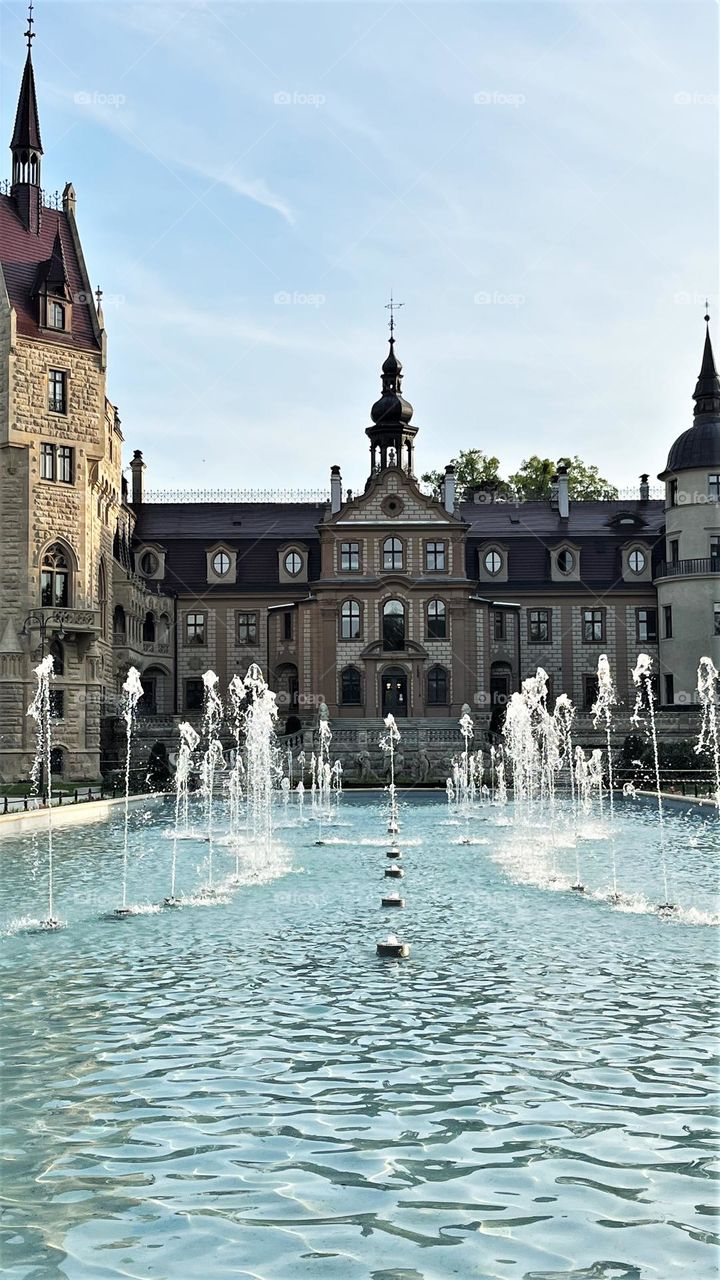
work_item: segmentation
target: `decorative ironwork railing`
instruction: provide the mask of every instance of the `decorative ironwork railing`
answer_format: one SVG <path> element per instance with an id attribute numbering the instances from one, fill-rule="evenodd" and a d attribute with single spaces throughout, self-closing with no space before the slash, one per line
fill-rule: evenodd
<path id="1" fill-rule="evenodd" d="M 152 503 L 190 503 L 203 502 L 226 503 L 324 503 L 329 501 L 329 493 L 327 489 L 219 489 L 160 489 L 147 491 L 143 502 Z"/>
<path id="2" fill-rule="evenodd" d="M 51 193 L 41 188 L 41 207 L 59 211 L 62 207 L 62 194 L 57 190 Z M 0 179 L 0 194 L 8 196 L 11 193 L 12 183 L 9 178 Z"/>
<path id="3" fill-rule="evenodd" d="M 720 573 L 720 558 L 716 557 L 687 559 L 670 562 L 661 562 L 654 577 L 659 578 L 714 573 Z"/>

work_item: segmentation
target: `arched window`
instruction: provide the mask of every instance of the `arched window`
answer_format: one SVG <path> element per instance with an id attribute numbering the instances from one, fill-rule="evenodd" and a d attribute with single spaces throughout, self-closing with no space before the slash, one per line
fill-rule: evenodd
<path id="1" fill-rule="evenodd" d="M 383 605 L 382 622 L 382 630 L 383 648 L 387 651 L 396 651 L 405 649 L 405 608 L 402 602 L 398 600 L 389 600 Z"/>
<path id="2" fill-rule="evenodd" d="M 118 639 L 124 639 L 126 635 L 126 620 L 124 608 L 120 605 L 117 605 L 114 610 L 113 619 L 113 628 L 114 636 Z"/>
<path id="3" fill-rule="evenodd" d="M 53 747 L 51 750 L 50 765 L 51 774 L 57 776 L 62 776 L 64 772 L 64 750 L 60 747 Z"/>
<path id="4" fill-rule="evenodd" d="M 427 635 L 429 639 L 446 639 L 447 629 L 446 607 L 444 602 L 440 600 L 430 600 L 427 606 Z"/>
<path id="5" fill-rule="evenodd" d="M 427 678 L 427 699 L 428 705 L 440 705 L 449 703 L 449 682 L 447 668 L 437 665 L 430 668 Z"/>
<path id="6" fill-rule="evenodd" d="M 142 639 L 146 642 L 154 642 L 156 631 L 155 615 L 149 610 L 145 616 L 142 631 Z"/>
<path id="7" fill-rule="evenodd" d="M 404 557 L 403 544 L 399 538 L 394 537 L 386 538 L 383 544 L 383 568 L 386 570 L 402 570 Z"/>
<path id="8" fill-rule="evenodd" d="M 46 552 L 43 558 L 41 573 L 41 603 L 43 607 L 49 607 L 68 606 L 70 599 L 70 570 L 66 554 L 59 544 L 53 544 Z"/>
<path id="9" fill-rule="evenodd" d="M 168 614 L 164 613 L 158 618 L 157 635 L 158 643 L 166 644 L 169 642 L 170 632 L 170 619 Z"/>
<path id="10" fill-rule="evenodd" d="M 356 600 L 345 600 L 341 606 L 341 618 L 340 633 L 342 639 L 358 639 L 361 634 L 361 615 L 360 606 Z"/>
<path id="11" fill-rule="evenodd" d="M 65 671 L 64 648 L 58 639 L 53 639 L 49 647 L 49 653 L 53 660 L 53 674 L 56 676 L 64 675 Z"/>
<path id="12" fill-rule="evenodd" d="M 341 672 L 341 701 L 342 705 L 360 705 L 362 700 L 361 691 L 361 675 L 359 670 L 353 666 L 348 666 Z"/>

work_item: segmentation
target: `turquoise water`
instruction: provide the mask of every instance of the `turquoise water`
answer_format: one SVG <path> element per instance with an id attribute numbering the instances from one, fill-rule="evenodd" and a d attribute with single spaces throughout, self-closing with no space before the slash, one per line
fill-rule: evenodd
<path id="1" fill-rule="evenodd" d="M 2 1264 L 8 1280 L 125 1277 L 176 1280 L 439 1280 L 447 1277 L 609 1280 L 698 1280 L 717 1275 L 716 1192 L 711 1173 L 716 1037 L 711 1003 L 717 950 L 715 883 L 719 840 L 717 816 L 672 810 L 667 820 L 667 857 L 675 914 L 663 920 L 650 907 L 662 898 L 656 820 L 652 809 L 621 803 L 616 848 L 622 909 L 609 906 L 610 844 L 604 823 L 585 820 L 577 847 L 586 894 L 573 893 L 576 848 L 562 821 L 517 829 L 509 811 L 487 807 L 459 826 L 444 800 L 422 797 L 402 809 L 406 911 L 381 911 L 386 839 L 376 797 L 346 797 L 320 848 L 313 823 L 299 825 L 292 810 L 279 834 L 291 869 L 269 883 L 235 887 L 219 903 L 103 920 L 120 901 L 121 814 L 106 823 L 56 831 L 56 910 L 68 926 L 54 935 L 21 932 L 20 925 L 45 914 L 42 841 L 3 838 L 3 883 L 0 895 L 4 1128 Z M 165 837 L 168 811 L 131 815 L 129 902 L 153 904 L 168 891 L 171 844 Z M 199 882 L 207 845 L 182 841 L 178 884 L 188 894 Z M 378 960 L 374 945 L 392 927 L 413 946 L 409 961 Z M 233 869 L 227 850 L 216 852 L 217 873 Z"/>

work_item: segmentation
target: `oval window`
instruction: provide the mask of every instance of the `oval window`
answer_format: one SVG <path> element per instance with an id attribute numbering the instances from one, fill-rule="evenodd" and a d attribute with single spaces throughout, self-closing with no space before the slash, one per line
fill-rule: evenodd
<path id="1" fill-rule="evenodd" d="M 646 558 L 643 552 L 636 549 L 631 552 L 629 558 L 629 565 L 632 571 L 639 574 L 644 570 L 646 563 Z"/>
<path id="2" fill-rule="evenodd" d="M 293 576 L 297 576 L 300 572 L 302 568 L 302 560 L 299 554 L 294 551 L 290 551 L 285 557 L 284 562 L 284 566 L 287 573 Z"/>
<path id="3" fill-rule="evenodd" d="M 563 549 L 558 553 L 557 562 L 558 568 L 561 573 L 566 574 L 571 573 L 575 566 L 575 556 L 569 549 Z"/>
<path id="4" fill-rule="evenodd" d="M 146 576 L 151 576 L 157 572 L 158 566 L 158 558 L 154 553 L 147 551 L 142 555 L 140 563 L 141 572 Z"/>
<path id="5" fill-rule="evenodd" d="M 498 574 L 502 567 L 502 559 L 500 555 L 497 551 L 493 550 L 486 553 L 484 560 L 484 565 L 487 572 L 493 575 Z"/>
<path id="6" fill-rule="evenodd" d="M 214 555 L 212 562 L 213 571 L 219 576 L 224 576 L 229 571 L 230 565 L 230 557 L 226 552 L 220 551 Z"/>

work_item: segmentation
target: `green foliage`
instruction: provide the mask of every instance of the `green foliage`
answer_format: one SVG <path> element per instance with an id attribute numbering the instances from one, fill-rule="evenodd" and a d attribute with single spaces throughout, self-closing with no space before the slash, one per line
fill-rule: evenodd
<path id="1" fill-rule="evenodd" d="M 596 466 L 585 464 L 578 456 L 553 460 L 534 455 L 524 460 L 517 471 L 505 479 L 500 474 L 500 463 L 498 457 L 486 455 L 481 449 L 462 450 L 452 462 L 455 467 L 458 501 L 472 500 L 474 489 L 485 488 L 504 498 L 522 501 L 536 501 L 549 500 L 552 480 L 556 473 L 558 465 L 565 465 L 569 471 L 569 496 L 575 500 L 608 499 L 618 498 L 618 490 L 601 476 Z M 422 481 L 439 491 L 445 473 L 431 470 L 422 476 Z"/>
<path id="2" fill-rule="evenodd" d="M 488 456 L 480 449 L 462 450 L 452 462 L 455 467 L 458 500 L 470 500 L 474 488 L 485 485 L 491 486 L 503 485 L 499 475 L 499 458 L 492 456 Z M 439 471 L 425 473 L 421 479 L 435 489 L 439 489 L 443 481 L 444 473 Z"/>
<path id="3" fill-rule="evenodd" d="M 596 465 L 586 465 L 577 455 L 572 458 L 562 458 L 556 463 L 549 459 L 533 455 L 522 463 L 518 471 L 508 478 L 514 497 L 524 501 L 549 499 L 552 479 L 559 465 L 567 466 L 569 473 L 569 497 L 575 500 L 612 499 L 618 496 L 618 490 L 601 476 Z"/>

